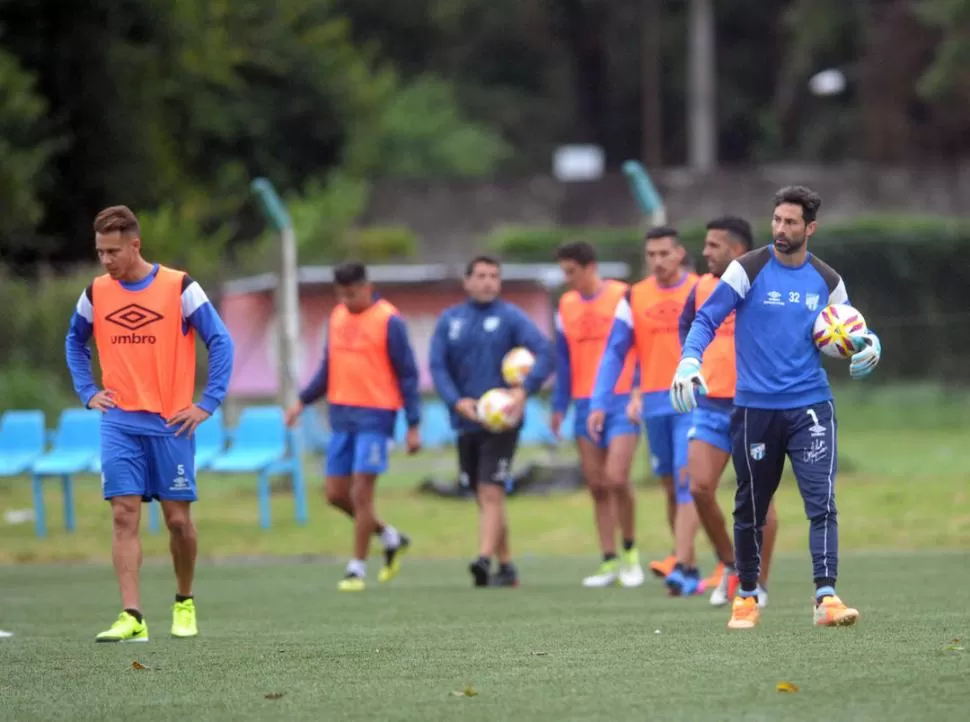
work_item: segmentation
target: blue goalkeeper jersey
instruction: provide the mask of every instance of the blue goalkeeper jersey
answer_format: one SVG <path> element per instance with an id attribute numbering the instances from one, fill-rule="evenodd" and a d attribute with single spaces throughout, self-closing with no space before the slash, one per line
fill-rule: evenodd
<path id="1" fill-rule="evenodd" d="M 750 252 L 731 262 L 711 295 L 698 311 L 685 340 L 682 357 L 701 360 L 718 327 L 732 311 L 736 310 L 735 334 L 737 367 L 735 406 L 766 409 L 791 409 L 831 400 L 831 387 L 821 363 L 821 355 L 812 338 L 814 322 L 823 308 L 830 304 L 849 302 L 844 282 L 834 270 L 811 254 L 799 267 L 786 266 L 777 260 L 771 245 Z"/>

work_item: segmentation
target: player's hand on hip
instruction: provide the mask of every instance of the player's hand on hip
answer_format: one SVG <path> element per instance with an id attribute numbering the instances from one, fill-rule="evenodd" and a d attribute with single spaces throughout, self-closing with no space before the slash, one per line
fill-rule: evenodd
<path id="1" fill-rule="evenodd" d="M 405 442 L 408 455 L 416 454 L 420 450 L 422 445 L 419 426 L 414 426 L 407 429 Z"/>
<path id="2" fill-rule="evenodd" d="M 477 404 L 475 400 L 470 398 L 461 398 L 455 404 L 454 409 L 459 415 L 471 421 L 476 422 L 478 421 L 477 409 Z"/>
<path id="3" fill-rule="evenodd" d="M 626 408 L 626 413 L 627 417 L 632 423 L 639 424 L 642 412 L 642 401 L 639 393 L 633 392 L 631 396 Z"/>
<path id="4" fill-rule="evenodd" d="M 209 418 L 210 414 L 196 405 L 192 405 L 178 412 L 168 420 L 167 426 L 178 426 L 175 433 L 176 436 L 191 436 L 199 425 L 204 421 Z"/>
<path id="5" fill-rule="evenodd" d="M 676 370 L 670 392 L 670 396 L 673 407 L 679 413 L 688 413 L 697 407 L 696 393 L 707 395 L 707 386 L 701 371 L 701 364 L 697 359 L 687 358 L 681 360 Z"/>
<path id="6" fill-rule="evenodd" d="M 296 425 L 296 424 L 303 412 L 305 407 L 301 401 L 297 400 L 286 409 L 284 419 L 286 426 L 291 428 Z"/>
<path id="7" fill-rule="evenodd" d="M 591 410 L 587 417 L 587 432 L 594 442 L 599 443 L 603 430 L 605 419 L 605 410 Z"/>
<path id="8" fill-rule="evenodd" d="M 561 430 L 564 417 L 564 413 L 557 411 L 553 411 L 550 417 L 550 429 L 555 437 L 559 440 L 561 437 Z"/>
<path id="9" fill-rule="evenodd" d="M 105 411 L 116 406 L 114 399 L 114 392 L 106 389 L 97 392 L 88 402 L 87 407 L 94 410 Z"/>
<path id="10" fill-rule="evenodd" d="M 849 370 L 851 379 L 859 379 L 865 377 L 874 369 L 881 359 L 881 343 L 877 336 L 871 332 L 850 337 L 850 340 L 856 348 L 861 348 L 852 356 Z"/>

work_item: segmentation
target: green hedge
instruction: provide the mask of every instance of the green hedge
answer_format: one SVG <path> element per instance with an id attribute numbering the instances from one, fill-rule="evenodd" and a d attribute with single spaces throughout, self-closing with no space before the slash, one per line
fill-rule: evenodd
<path id="1" fill-rule="evenodd" d="M 812 250 L 843 276 L 853 304 L 861 310 L 883 341 L 884 356 L 879 378 L 932 378 L 944 381 L 970 381 L 970 259 L 970 222 L 957 219 L 876 216 L 844 221 L 821 222 L 819 231 L 811 244 Z M 628 262 L 638 278 L 642 271 L 642 230 L 632 228 L 501 228 L 488 237 L 489 246 L 506 261 L 551 262 L 557 245 L 570 240 L 586 239 L 596 245 L 601 259 Z M 693 224 L 679 228 L 684 243 L 702 270 L 703 225 Z M 771 236 L 766 222 L 756 227 L 756 237 L 762 241 Z"/>

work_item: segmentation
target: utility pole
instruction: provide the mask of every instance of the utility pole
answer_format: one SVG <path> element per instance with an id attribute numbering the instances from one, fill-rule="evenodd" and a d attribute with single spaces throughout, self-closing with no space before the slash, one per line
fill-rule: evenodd
<path id="1" fill-rule="evenodd" d="M 290 216 L 282 201 L 270 181 L 264 178 L 257 178 L 251 184 L 252 191 L 259 197 L 266 218 L 280 235 L 280 268 L 275 300 L 277 323 L 279 331 L 279 356 L 278 371 L 280 404 L 287 407 L 296 401 L 299 388 L 298 352 L 299 330 L 298 278 L 296 240 Z"/>
<path id="2" fill-rule="evenodd" d="M 663 23 L 662 0 L 642 0 L 641 9 L 642 30 L 641 69 L 642 74 L 641 97 L 641 128 L 642 140 L 641 157 L 647 167 L 657 169 L 663 165 L 663 130 L 662 121 L 663 99 L 661 74 L 662 62 L 662 35 Z"/>
<path id="3" fill-rule="evenodd" d="M 693 170 L 703 172 L 714 170 L 717 165 L 717 131 L 715 21 L 712 0 L 689 0 L 688 47 L 688 146 L 689 164 Z"/>

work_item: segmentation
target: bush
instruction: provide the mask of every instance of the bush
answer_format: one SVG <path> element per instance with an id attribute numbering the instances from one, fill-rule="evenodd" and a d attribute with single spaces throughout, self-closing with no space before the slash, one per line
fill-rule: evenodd
<path id="1" fill-rule="evenodd" d="M 418 255 L 418 238 L 409 228 L 401 226 L 372 226 L 349 230 L 343 234 L 339 247 L 345 258 L 375 263 L 406 260 Z"/>

